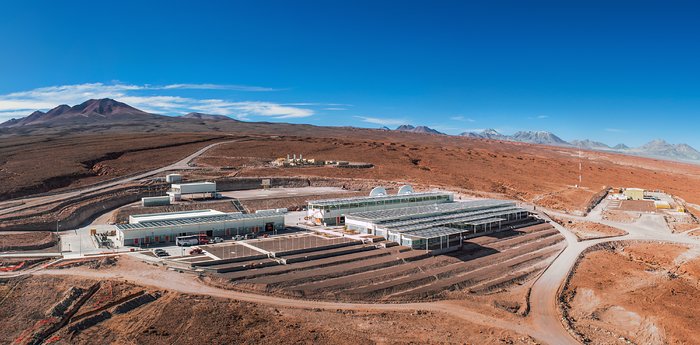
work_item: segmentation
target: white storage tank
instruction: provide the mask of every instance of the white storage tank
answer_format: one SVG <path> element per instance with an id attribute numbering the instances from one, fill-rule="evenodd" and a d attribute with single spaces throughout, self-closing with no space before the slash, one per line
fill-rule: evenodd
<path id="1" fill-rule="evenodd" d="M 177 183 L 182 181 L 182 176 L 179 174 L 170 174 L 166 175 L 166 182 L 169 183 Z"/>

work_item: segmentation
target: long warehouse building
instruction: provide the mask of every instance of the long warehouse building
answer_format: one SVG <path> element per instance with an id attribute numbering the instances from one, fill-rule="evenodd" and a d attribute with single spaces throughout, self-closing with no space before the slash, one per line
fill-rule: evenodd
<path id="1" fill-rule="evenodd" d="M 497 231 L 509 228 L 514 225 L 537 222 L 542 222 L 531 217 L 528 211 L 516 206 L 515 202 L 509 201 L 487 199 L 464 202 L 456 202 L 382 210 L 349 213 L 345 215 L 346 228 L 366 234 L 373 234 L 415 249 L 436 250 L 445 250 L 460 247 L 465 239 L 493 231 Z"/>
<path id="2" fill-rule="evenodd" d="M 201 234 L 210 237 L 216 236 L 221 237 L 227 237 L 252 233 L 265 232 L 284 229 L 284 219 L 287 209 L 277 209 L 273 210 L 261 210 L 254 213 L 246 214 L 238 212 L 232 213 L 225 213 L 213 210 L 204 210 L 135 215 L 130 216 L 130 224 L 117 224 L 117 241 L 119 246 L 140 246 L 146 244 L 154 244 L 158 243 L 169 244 L 175 243 L 176 237 Z"/>
<path id="3" fill-rule="evenodd" d="M 453 202 L 454 198 L 453 193 L 443 192 L 421 192 L 419 193 L 413 192 L 408 185 L 406 189 L 411 191 L 394 195 L 387 195 L 385 191 L 378 195 L 372 195 L 364 197 L 356 197 L 324 200 L 310 201 L 307 208 L 307 218 L 317 225 L 341 225 L 345 224 L 345 215 L 351 213 L 378 210 L 385 210 L 405 207 L 409 206 L 428 205 Z"/>

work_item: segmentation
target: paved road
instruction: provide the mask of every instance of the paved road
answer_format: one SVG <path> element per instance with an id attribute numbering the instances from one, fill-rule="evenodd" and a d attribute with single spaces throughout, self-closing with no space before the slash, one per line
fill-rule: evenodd
<path id="1" fill-rule="evenodd" d="M 131 182 L 162 173 L 166 171 L 192 169 L 187 163 L 198 157 L 211 148 L 226 143 L 230 143 L 238 141 L 238 139 L 211 144 L 174 163 L 167 166 L 132 176 L 100 184 L 95 185 L 81 189 L 57 194 L 20 199 L 16 199 L 0 202 L 0 215 L 7 214 L 38 206 L 63 200 L 88 193 L 106 189 L 130 182 Z M 15 205 L 18 201 L 22 204 Z M 10 207 L 3 208 L 3 205 Z"/>
<path id="2" fill-rule="evenodd" d="M 551 222 L 566 238 L 567 246 L 533 285 L 530 298 L 531 308 L 530 315 L 533 327 L 529 334 L 545 340 L 548 344 L 580 344 L 564 327 L 562 316 L 559 311 L 558 300 L 562 286 L 583 251 L 597 244 L 614 241 L 625 240 L 643 240 L 659 241 L 685 244 L 696 248 L 700 246 L 700 241 L 683 233 L 675 234 L 670 231 L 662 215 L 656 214 L 643 214 L 635 223 L 619 223 L 602 219 L 602 211 L 607 205 L 607 199 L 600 204 L 586 217 L 579 217 L 548 210 L 549 214 L 595 222 L 605 224 L 625 230 L 628 234 L 621 236 L 578 242 L 577 237 L 572 233 L 555 222 Z"/>

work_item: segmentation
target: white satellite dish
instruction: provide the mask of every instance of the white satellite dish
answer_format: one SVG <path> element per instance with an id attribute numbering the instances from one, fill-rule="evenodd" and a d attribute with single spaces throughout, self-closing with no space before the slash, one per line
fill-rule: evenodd
<path id="1" fill-rule="evenodd" d="M 383 187 L 379 186 L 374 188 L 373 188 L 368 196 L 373 197 L 386 196 L 387 194 L 386 189 Z"/>
<path id="2" fill-rule="evenodd" d="M 414 193 L 414 190 L 411 185 L 404 185 L 400 187 L 397 193 L 397 195 L 403 195 L 410 194 Z"/>

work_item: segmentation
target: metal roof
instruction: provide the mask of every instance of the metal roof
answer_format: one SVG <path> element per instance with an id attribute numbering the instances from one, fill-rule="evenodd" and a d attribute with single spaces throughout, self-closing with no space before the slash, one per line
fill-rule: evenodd
<path id="1" fill-rule="evenodd" d="M 412 197 L 425 196 L 447 196 L 452 195 L 452 193 L 444 192 L 424 192 L 420 193 L 415 193 L 399 195 L 368 196 L 360 197 L 355 197 L 334 199 L 318 200 L 308 202 L 309 205 L 320 206 L 326 206 L 344 204 L 349 204 L 367 201 L 392 200 L 403 199 L 407 199 Z"/>
<path id="2" fill-rule="evenodd" d="M 407 232 L 402 232 L 402 235 L 413 238 L 422 238 L 427 239 L 442 236 L 447 236 L 452 235 L 459 234 L 467 230 L 455 227 L 443 226 L 438 226 L 436 227 L 431 227 L 426 229 L 418 230 Z M 503 218 L 490 218 L 477 221 L 469 222 L 463 224 L 472 225 L 476 225 L 487 224 L 505 220 L 507 220 Z"/>
<path id="3" fill-rule="evenodd" d="M 413 238 L 419 238 L 426 239 L 438 237 L 442 236 L 446 236 L 459 234 L 466 231 L 463 229 L 448 227 L 440 226 L 442 227 L 435 227 L 419 231 L 403 234 L 405 236 Z"/>
<path id="4" fill-rule="evenodd" d="M 453 225 L 462 224 L 472 224 L 469 222 L 479 221 L 485 219 L 498 217 L 521 212 L 527 212 L 526 210 L 517 208 L 512 209 L 499 212 L 492 212 L 469 216 L 467 216 L 449 220 L 442 220 L 426 222 L 414 225 L 399 227 L 392 227 L 388 228 L 389 231 L 394 232 L 408 233 L 429 228 L 453 224 Z"/>
<path id="5" fill-rule="evenodd" d="M 454 222 L 455 220 L 474 215 L 485 214 L 502 211 L 516 210 L 520 208 L 512 206 L 495 206 L 497 207 L 475 210 L 474 211 L 468 210 L 462 210 L 459 212 L 451 213 L 443 215 L 426 215 L 419 218 L 413 218 L 406 220 L 379 223 L 378 226 L 383 227 L 397 227 L 408 226 L 428 222 L 442 221 L 443 220 Z"/>
<path id="6" fill-rule="evenodd" d="M 401 218 L 419 218 L 429 216 L 438 213 L 442 214 L 449 213 L 454 213 L 480 209 L 510 206 L 515 206 L 515 202 L 511 201 L 489 199 L 462 202 L 442 203 L 429 205 L 415 206 L 391 209 L 368 211 L 352 212 L 345 215 L 346 218 L 365 220 L 374 223 L 379 223 L 398 220 Z"/>
<path id="7" fill-rule="evenodd" d="M 132 230 L 157 227 L 168 227 L 189 225 L 198 224 L 219 223 L 242 220 L 257 219 L 267 218 L 273 216 L 281 216 L 285 214 L 285 211 L 270 210 L 268 211 L 259 211 L 255 213 L 244 214 L 242 213 L 229 213 L 212 216 L 205 216 L 182 219 L 155 221 L 147 221 L 135 224 L 120 224 L 116 226 L 120 230 Z"/>

